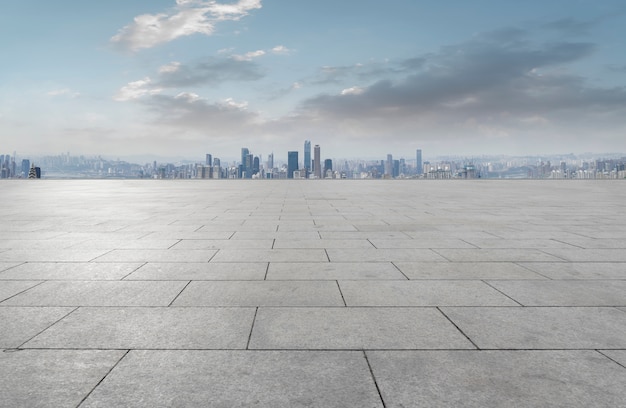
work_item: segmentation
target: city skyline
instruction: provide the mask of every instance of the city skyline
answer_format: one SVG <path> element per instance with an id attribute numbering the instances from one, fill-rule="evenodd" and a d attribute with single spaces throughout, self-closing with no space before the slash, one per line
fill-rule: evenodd
<path id="1" fill-rule="evenodd" d="M 175 0 L 94 3 L 38 0 L 6 4 L 0 17 L 1 43 L 7 59 L 0 69 L 0 145 L 28 156 L 67 151 L 123 157 L 143 155 L 172 159 L 197 157 L 207 152 L 235 152 L 242 146 L 266 154 L 301 149 L 303 139 L 323 146 L 324 157 L 377 157 L 390 153 L 396 156 L 416 145 L 433 155 L 459 155 L 498 154 L 511 155 L 626 151 L 626 77 L 625 6 L 618 0 L 573 3 L 566 1 L 509 3 L 486 1 L 481 3 L 393 0 L 384 3 L 363 1 L 293 3 L 286 1 L 246 0 L 233 1 Z"/>

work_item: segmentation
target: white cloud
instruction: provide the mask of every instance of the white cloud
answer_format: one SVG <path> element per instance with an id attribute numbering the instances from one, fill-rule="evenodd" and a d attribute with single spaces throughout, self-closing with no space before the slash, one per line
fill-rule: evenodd
<path id="1" fill-rule="evenodd" d="M 232 58 L 238 61 L 251 61 L 252 59 L 260 57 L 266 54 L 266 52 L 262 50 L 258 50 L 256 51 L 252 51 L 242 55 L 233 55 Z"/>
<path id="2" fill-rule="evenodd" d="M 146 95 L 155 95 L 160 93 L 161 89 L 152 87 L 151 85 L 152 81 L 148 76 L 142 80 L 140 80 L 128 83 L 126 86 L 122 87 L 114 97 L 114 100 L 119 101 L 126 101 L 138 99 Z"/>
<path id="3" fill-rule="evenodd" d="M 159 69 L 159 73 L 164 74 L 177 72 L 180 68 L 182 63 L 178 62 L 172 62 L 172 63 L 162 66 Z"/>
<path id="4" fill-rule="evenodd" d="M 363 94 L 364 90 L 363 88 L 357 87 L 352 87 L 350 88 L 344 89 L 341 91 L 341 95 L 359 95 Z"/>
<path id="5" fill-rule="evenodd" d="M 145 14 L 135 17 L 133 22 L 120 30 L 116 35 L 111 38 L 111 42 L 117 46 L 134 51 L 151 47 L 174 40 L 180 37 L 196 34 L 210 35 L 214 33 L 216 22 L 229 20 L 236 21 L 247 15 L 251 10 L 261 8 L 261 0 L 241 0 L 234 4 L 220 4 L 215 1 L 185 0 L 177 0 L 173 13 Z"/>
<path id="6" fill-rule="evenodd" d="M 291 50 L 286 47 L 282 45 L 279 45 L 272 48 L 271 51 L 273 54 L 282 55 L 286 55 L 291 53 Z"/>

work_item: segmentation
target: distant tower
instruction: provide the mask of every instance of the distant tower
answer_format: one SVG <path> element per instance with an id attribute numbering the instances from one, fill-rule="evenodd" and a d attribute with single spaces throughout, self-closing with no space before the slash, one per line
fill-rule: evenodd
<path id="1" fill-rule="evenodd" d="M 210 167 L 213 165 L 212 160 L 212 155 L 210 154 L 206 154 L 206 160 L 205 164 Z"/>
<path id="2" fill-rule="evenodd" d="M 422 155 L 422 151 L 421 149 L 417 149 L 416 152 L 416 174 L 422 174 L 423 172 Z"/>
<path id="3" fill-rule="evenodd" d="M 384 163 L 384 175 L 390 177 L 392 176 L 393 172 L 393 159 L 391 154 L 389 154 L 387 155 L 387 159 Z"/>
<path id="4" fill-rule="evenodd" d="M 247 148 L 242 148 L 241 151 L 240 173 L 240 178 L 244 178 L 245 175 L 249 174 L 249 170 L 246 166 L 247 159 L 249 155 L 249 149 Z"/>
<path id="5" fill-rule="evenodd" d="M 322 174 L 321 165 L 322 165 L 320 155 L 321 157 L 320 146 L 315 144 L 314 149 L 314 174 L 317 179 L 322 178 Z"/>
<path id="6" fill-rule="evenodd" d="M 298 170 L 298 152 L 296 151 L 289 151 L 288 154 L 287 178 L 291 178 L 290 179 L 294 178 L 294 172 Z"/>
<path id="7" fill-rule="evenodd" d="M 41 178 L 41 172 L 40 168 L 35 166 L 33 162 L 29 171 L 28 176 L 29 179 L 37 179 Z"/>
<path id="8" fill-rule="evenodd" d="M 324 173 L 323 173 L 325 177 L 327 176 L 327 172 L 330 171 L 332 172 L 332 159 L 326 159 L 324 162 Z"/>
<path id="9" fill-rule="evenodd" d="M 21 171 L 21 177 L 23 178 L 27 178 L 29 174 L 30 166 L 30 162 L 28 159 L 24 159 L 22 160 Z"/>
<path id="10" fill-rule="evenodd" d="M 304 145 L 304 167 L 308 174 L 311 170 L 311 143 L 309 140 L 305 140 Z"/>
<path id="11" fill-rule="evenodd" d="M 270 170 L 274 168 L 274 157 L 273 153 L 272 153 L 268 155 L 268 159 L 267 164 L 268 170 Z"/>

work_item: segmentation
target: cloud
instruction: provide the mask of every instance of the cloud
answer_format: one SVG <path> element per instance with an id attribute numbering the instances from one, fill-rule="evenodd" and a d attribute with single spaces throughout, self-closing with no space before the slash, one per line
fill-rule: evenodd
<path id="1" fill-rule="evenodd" d="M 113 99 L 117 101 L 126 101 L 135 100 L 147 95 L 155 95 L 161 92 L 163 89 L 154 86 L 151 79 L 148 77 L 144 78 L 144 79 L 128 83 L 128 84 L 120 89 L 114 97 Z"/>
<path id="2" fill-rule="evenodd" d="M 225 58 L 209 57 L 200 62 L 193 64 L 184 64 L 177 62 L 173 62 L 160 68 L 158 76 L 154 84 L 159 87 L 166 88 L 186 87 L 205 84 L 216 85 L 228 81 L 254 81 L 263 78 L 264 74 L 259 65 L 252 61 L 252 58 L 248 59 Z"/>
<path id="3" fill-rule="evenodd" d="M 240 61 L 251 61 L 252 59 L 260 57 L 265 55 L 267 53 L 266 52 L 262 50 L 258 50 L 256 51 L 252 51 L 242 55 L 234 55 L 231 57 L 235 60 Z"/>
<path id="4" fill-rule="evenodd" d="M 114 36 L 110 40 L 115 46 L 125 50 L 136 51 L 147 48 L 151 48 L 160 44 L 172 41 L 180 37 L 196 34 L 213 35 L 216 23 L 223 21 L 236 21 L 247 15 L 252 10 L 261 8 L 261 0 L 241 0 L 233 4 L 221 4 L 214 1 L 188 0 L 177 0 L 176 5 L 170 13 L 145 14 L 135 17 L 133 22 L 123 28 Z"/>

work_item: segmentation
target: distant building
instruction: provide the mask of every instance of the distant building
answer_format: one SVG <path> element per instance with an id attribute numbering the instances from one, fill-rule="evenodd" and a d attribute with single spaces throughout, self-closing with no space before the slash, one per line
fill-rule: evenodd
<path id="1" fill-rule="evenodd" d="M 298 152 L 296 151 L 289 151 L 288 154 L 287 176 L 287 178 L 292 179 L 294 178 L 294 172 L 298 170 Z"/>
<path id="2" fill-rule="evenodd" d="M 311 143 L 309 140 L 305 140 L 304 145 L 304 167 L 308 174 L 311 170 Z"/>
<path id="3" fill-rule="evenodd" d="M 206 158 L 205 163 L 206 166 L 212 167 L 213 165 L 212 155 L 210 154 L 206 154 Z"/>
<path id="4" fill-rule="evenodd" d="M 330 159 L 326 159 L 324 162 L 324 171 L 323 173 L 325 177 L 329 177 L 327 175 L 329 171 L 332 173 L 332 160 Z"/>
<path id="5" fill-rule="evenodd" d="M 29 173 L 30 167 L 30 162 L 28 159 L 24 159 L 22 160 L 21 169 L 21 177 L 23 178 L 27 178 Z"/>
<path id="6" fill-rule="evenodd" d="M 393 175 L 393 158 L 391 154 L 388 154 L 387 157 L 386 161 L 384 163 L 384 176 L 387 177 L 392 177 Z"/>
<path id="7" fill-rule="evenodd" d="M 320 159 L 321 153 L 320 149 L 321 150 L 319 145 L 315 145 L 314 148 L 314 175 L 317 179 L 322 178 L 321 161 L 321 157 Z"/>
<path id="8" fill-rule="evenodd" d="M 416 152 L 416 174 L 423 174 L 422 154 L 422 150 L 421 149 L 417 149 Z"/>

